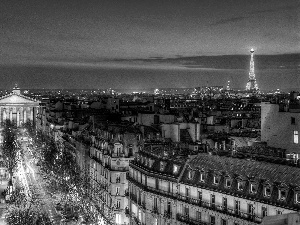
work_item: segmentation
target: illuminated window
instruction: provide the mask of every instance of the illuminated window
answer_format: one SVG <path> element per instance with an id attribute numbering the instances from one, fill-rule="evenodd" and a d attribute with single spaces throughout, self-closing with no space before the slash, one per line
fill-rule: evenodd
<path id="1" fill-rule="evenodd" d="M 244 188 L 244 182 L 240 181 L 239 183 L 238 181 L 238 190 L 242 191 Z"/>
<path id="2" fill-rule="evenodd" d="M 257 185 L 255 183 L 251 183 L 253 184 L 250 184 L 250 193 L 255 194 L 257 191 Z"/>
<path id="3" fill-rule="evenodd" d="M 298 131 L 294 131 L 294 143 L 297 144 L 298 144 Z"/>
<path id="4" fill-rule="evenodd" d="M 165 163 L 164 162 L 160 162 L 160 171 L 164 171 L 165 167 Z"/>
<path id="5" fill-rule="evenodd" d="M 296 193 L 295 196 L 295 202 L 299 204 L 300 202 L 300 193 Z"/>
<path id="6" fill-rule="evenodd" d="M 179 169 L 177 165 L 174 165 L 173 168 L 173 173 L 176 174 L 177 174 Z"/>
<path id="7" fill-rule="evenodd" d="M 188 179 L 193 179 L 194 172 L 190 170 L 188 172 Z"/>
<path id="8" fill-rule="evenodd" d="M 286 199 L 287 191 L 285 189 L 281 189 L 280 188 L 279 193 L 278 199 L 283 201 Z"/>
<path id="9" fill-rule="evenodd" d="M 214 175 L 214 184 L 217 185 L 219 184 L 220 177 L 216 175 L 215 177 Z"/>
<path id="10" fill-rule="evenodd" d="M 204 173 L 203 170 L 200 174 L 200 182 L 204 182 Z"/>
<path id="11" fill-rule="evenodd" d="M 120 214 L 116 214 L 116 222 L 117 224 L 121 224 L 121 215 Z"/>
<path id="12" fill-rule="evenodd" d="M 262 207 L 262 216 L 265 217 L 267 216 L 267 207 L 263 206 Z"/>
<path id="13" fill-rule="evenodd" d="M 119 210 L 120 206 L 120 201 L 118 199 L 116 203 L 116 208 L 118 208 Z"/>
<path id="14" fill-rule="evenodd" d="M 270 185 L 266 185 L 264 188 L 264 196 L 266 197 L 270 197 L 271 195 L 271 189 Z"/>
<path id="15" fill-rule="evenodd" d="M 231 186 L 231 179 L 229 178 L 227 178 L 225 184 L 226 182 L 226 187 L 230 188 Z"/>

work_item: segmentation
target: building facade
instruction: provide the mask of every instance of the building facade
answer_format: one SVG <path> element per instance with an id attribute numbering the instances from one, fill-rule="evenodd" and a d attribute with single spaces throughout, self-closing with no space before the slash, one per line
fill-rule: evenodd
<path id="1" fill-rule="evenodd" d="M 261 110 L 261 141 L 266 142 L 269 146 L 287 149 L 286 153 L 295 155 L 295 159 L 300 159 L 300 141 L 299 137 L 300 127 L 300 110 L 290 110 L 287 105 L 283 105 L 267 103 L 262 103 Z"/>
<path id="2" fill-rule="evenodd" d="M 20 89 L 16 86 L 10 94 L 1 97 L 0 100 L 0 122 L 4 122 L 7 120 L 9 120 L 13 122 L 18 126 L 20 126 L 30 120 L 34 125 L 35 123 L 36 113 L 39 106 L 39 101 L 36 100 L 28 97 L 21 94 Z"/>
<path id="3" fill-rule="evenodd" d="M 138 153 L 135 160 L 131 162 L 128 176 L 129 186 L 129 208 L 127 212 L 130 219 L 131 224 L 145 224 L 149 225 L 176 224 L 234 225 L 241 225 L 260 224 L 264 217 L 295 212 L 300 209 L 300 169 L 292 167 L 275 165 L 270 163 L 254 162 L 242 159 L 212 155 L 202 153 L 192 156 L 188 152 L 171 150 L 150 147 Z"/>
<path id="4" fill-rule="evenodd" d="M 106 218 L 107 223 L 118 224 L 129 224 L 129 219 L 125 214 L 125 210 L 128 206 L 128 200 L 126 196 L 128 195 L 128 182 L 125 174 L 129 171 L 129 162 L 134 159 L 134 154 L 139 150 L 139 134 L 126 132 L 127 133 L 113 133 L 106 130 L 96 129 L 92 137 L 92 141 L 90 149 L 90 164 L 91 192 L 95 206 L 101 209 L 97 211 L 103 212 L 103 217 Z"/>

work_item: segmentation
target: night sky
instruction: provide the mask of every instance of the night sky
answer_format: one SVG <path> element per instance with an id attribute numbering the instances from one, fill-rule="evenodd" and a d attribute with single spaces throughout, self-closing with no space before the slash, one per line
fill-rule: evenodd
<path id="1" fill-rule="evenodd" d="M 233 66 L 232 70 L 194 69 L 181 67 L 182 59 L 171 63 L 159 62 L 160 58 L 178 58 L 193 56 L 232 55 L 246 55 L 253 46 L 256 54 L 265 55 L 300 53 L 300 25 L 299 0 L 283 0 L 229 0 L 225 1 L 215 0 L 169 0 L 134 1 L 94 0 L 28 0 L 24 1 L 8 0 L 0 0 L 0 19 L 1 23 L 0 48 L 0 88 L 8 88 L 18 81 L 20 88 L 62 88 L 127 88 L 131 89 L 151 87 L 184 86 L 202 86 L 208 82 L 215 85 L 225 85 L 226 79 L 233 79 L 237 87 L 245 87 L 249 66 Z M 285 71 L 278 69 L 270 71 L 268 67 L 256 71 L 259 84 L 263 89 L 280 88 L 293 88 L 299 86 L 298 68 L 290 68 Z M 270 83 L 259 75 L 271 76 L 276 75 L 279 81 Z M 147 63 L 144 59 L 159 59 Z M 200 66 L 210 68 L 210 64 Z M 127 82 L 134 77 L 135 82 Z M 160 79 L 159 83 L 152 79 Z M 281 76 L 286 82 L 280 81 Z M 188 58 L 186 63 L 190 63 Z"/>

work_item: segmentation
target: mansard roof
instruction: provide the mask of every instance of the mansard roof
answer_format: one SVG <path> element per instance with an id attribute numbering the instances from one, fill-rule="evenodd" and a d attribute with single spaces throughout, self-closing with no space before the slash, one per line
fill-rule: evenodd
<path id="1" fill-rule="evenodd" d="M 249 179 L 253 177 L 259 180 L 268 180 L 274 183 L 283 183 L 288 184 L 294 186 L 300 186 L 300 168 L 281 165 L 264 162 L 256 161 L 252 161 L 244 159 L 240 159 L 229 157 L 224 157 L 215 155 L 211 155 L 203 153 L 199 153 L 199 155 L 190 161 L 189 165 L 194 169 L 200 170 L 204 168 L 208 170 L 221 171 L 227 174 L 235 174 L 238 176 L 248 177 Z"/>

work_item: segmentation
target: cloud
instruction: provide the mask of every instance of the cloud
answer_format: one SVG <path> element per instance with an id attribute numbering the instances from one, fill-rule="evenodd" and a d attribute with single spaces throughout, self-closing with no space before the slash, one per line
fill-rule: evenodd
<path id="1" fill-rule="evenodd" d="M 289 5 L 284 7 L 280 7 L 272 9 L 255 10 L 255 11 L 250 12 L 246 15 L 244 16 L 238 16 L 225 19 L 222 19 L 210 24 L 210 26 L 214 26 L 223 25 L 227 24 L 234 23 L 246 20 L 253 17 L 253 15 L 256 15 L 268 13 L 275 13 L 288 10 L 296 10 L 299 8 L 300 4 L 295 4 L 297 5 Z"/>
<path id="2" fill-rule="evenodd" d="M 239 17 L 234 17 L 226 19 L 222 19 L 214 23 L 210 24 L 212 26 L 222 25 L 232 23 L 239 22 L 247 19 L 251 17 L 249 16 L 237 16 Z"/>

